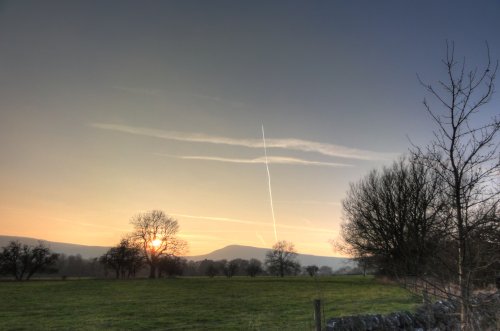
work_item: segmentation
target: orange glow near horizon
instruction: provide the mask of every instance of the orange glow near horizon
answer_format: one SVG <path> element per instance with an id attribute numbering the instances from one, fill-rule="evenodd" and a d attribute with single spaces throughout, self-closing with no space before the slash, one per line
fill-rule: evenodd
<path id="1" fill-rule="evenodd" d="M 62 208 L 58 206 L 48 206 L 44 203 L 34 203 L 35 199 L 28 198 L 32 202 L 22 201 L 29 208 L 0 206 L 0 216 L 2 216 L 2 228 L 1 235 L 21 236 L 50 241 L 95 246 L 114 246 L 124 237 L 133 230 L 129 222 L 130 217 L 139 211 L 148 211 L 144 206 L 136 206 L 104 212 L 102 210 Z M 209 213 L 210 217 L 189 215 L 182 213 L 172 213 L 171 215 L 178 220 L 181 228 L 177 236 L 188 242 L 188 250 L 185 255 L 193 256 L 206 254 L 229 245 L 241 245 L 266 248 L 270 248 L 274 243 L 271 223 L 268 218 L 253 214 L 249 212 L 233 212 L 229 215 L 206 211 L 200 211 L 195 214 Z M 279 239 L 293 241 L 299 253 L 327 256 L 342 254 L 333 250 L 329 240 L 336 238 L 338 233 L 338 224 L 326 222 L 322 224 L 313 218 L 305 220 L 281 212 L 281 217 L 288 220 L 287 224 L 282 223 L 277 225 Z M 328 206 L 322 214 L 314 215 L 316 219 L 326 218 L 325 215 L 335 214 L 335 206 Z M 320 206 L 315 206 L 316 210 L 320 210 Z"/>

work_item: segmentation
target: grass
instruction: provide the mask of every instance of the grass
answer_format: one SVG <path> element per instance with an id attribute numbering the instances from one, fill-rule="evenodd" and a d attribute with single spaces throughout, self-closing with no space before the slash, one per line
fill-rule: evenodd
<path id="1" fill-rule="evenodd" d="M 324 303 L 324 316 L 329 317 L 366 313 L 385 313 L 404 310 L 412 310 L 420 300 L 396 285 L 378 283 L 374 278 L 357 276 L 337 276 L 314 279 L 307 277 L 295 277 L 282 279 L 267 277 L 259 277 L 252 279 L 246 277 L 224 278 L 186 278 L 150 280 L 144 279 L 119 281 L 109 280 L 86 280 L 7 282 L 0 283 L 0 330 L 203 330 L 310 330 L 313 326 L 313 299 L 320 298 Z"/>

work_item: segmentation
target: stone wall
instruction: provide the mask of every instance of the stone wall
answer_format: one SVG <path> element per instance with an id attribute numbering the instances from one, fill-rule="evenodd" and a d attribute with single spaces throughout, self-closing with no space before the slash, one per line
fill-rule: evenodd
<path id="1" fill-rule="evenodd" d="M 333 318 L 328 321 L 326 330 L 331 331 L 390 331 L 401 330 L 422 331 L 426 330 L 439 331 L 451 331 L 460 330 L 459 323 L 459 308 L 457 302 L 453 301 L 438 301 L 432 304 L 419 307 L 414 313 L 404 312 L 398 312 L 387 315 L 364 315 Z M 473 306 L 478 307 L 474 312 L 474 320 L 476 329 L 485 331 L 490 330 L 500 330 L 500 292 L 494 294 L 477 296 L 473 301 Z"/>

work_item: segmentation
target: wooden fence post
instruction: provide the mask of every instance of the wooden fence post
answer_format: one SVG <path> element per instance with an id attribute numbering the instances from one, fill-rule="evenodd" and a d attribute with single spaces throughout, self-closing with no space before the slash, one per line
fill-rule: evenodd
<path id="1" fill-rule="evenodd" d="M 315 325 L 315 329 L 316 331 L 320 331 L 322 330 L 321 313 L 321 300 L 319 299 L 315 299 L 314 302 L 314 313 Z"/>

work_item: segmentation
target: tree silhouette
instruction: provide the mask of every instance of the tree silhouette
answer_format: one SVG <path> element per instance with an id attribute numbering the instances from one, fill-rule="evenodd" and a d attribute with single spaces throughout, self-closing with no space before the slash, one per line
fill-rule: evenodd
<path id="1" fill-rule="evenodd" d="M 247 274 L 251 277 L 255 277 L 263 271 L 262 266 L 262 262 L 259 260 L 252 258 L 254 259 L 250 259 L 246 268 L 246 270 Z"/>
<path id="2" fill-rule="evenodd" d="M 313 277 L 314 276 L 318 273 L 319 269 L 319 267 L 315 265 L 309 265 L 311 266 L 307 266 L 305 269 L 309 276 Z"/>
<path id="3" fill-rule="evenodd" d="M 297 273 L 300 269 L 300 264 L 296 261 L 297 253 L 295 250 L 293 243 L 285 241 L 278 241 L 266 255 L 265 263 L 270 273 L 283 277 L 286 275 Z"/>
<path id="4" fill-rule="evenodd" d="M 471 298 L 476 272 L 499 259 L 499 249 L 494 250 L 487 262 L 478 260 L 474 251 L 474 238 L 492 229 L 498 229 L 500 187 L 499 183 L 500 163 L 499 145 L 500 119 L 498 110 L 486 106 L 494 93 L 494 82 L 498 66 L 498 61 L 491 63 L 488 44 L 487 46 L 487 60 L 483 68 L 467 70 L 465 60 L 460 61 L 455 58 L 454 44 L 447 43 L 446 58 L 442 61 L 446 69 L 446 80 L 438 82 L 437 87 L 420 81 L 436 103 L 432 104 L 424 100 L 425 108 L 435 124 L 434 138 L 426 148 L 415 147 L 414 153 L 420 162 L 437 173 L 446 183 L 447 187 L 445 191 L 451 206 L 453 229 L 452 237 L 457 247 L 456 273 L 459 290 L 458 294 L 447 291 L 449 295 L 455 295 L 460 303 L 462 329 L 473 329 L 472 311 L 473 305 Z"/>
<path id="5" fill-rule="evenodd" d="M 48 247 L 44 246 L 41 242 L 36 246 L 23 245 L 17 241 L 11 241 L 8 246 L 3 247 L 3 251 L 0 255 L 0 273 L 14 276 L 16 280 L 20 281 L 24 279 L 29 280 L 35 273 L 46 272 L 56 272 L 57 270 L 53 267 L 58 259 L 58 254 L 52 253 Z"/>
<path id="6" fill-rule="evenodd" d="M 186 260 L 180 257 L 176 256 L 163 256 L 160 258 L 159 269 L 160 274 L 165 272 L 168 277 L 180 276 L 183 275 L 185 269 L 187 264 Z"/>
<path id="7" fill-rule="evenodd" d="M 115 272 L 116 278 L 135 277 L 136 272 L 144 265 L 144 257 L 140 248 L 129 240 L 124 239 L 116 246 L 111 248 L 103 255 L 99 259 L 100 262 L 106 266 L 112 268 Z"/>
<path id="8" fill-rule="evenodd" d="M 447 201 L 443 199 L 441 195 L 443 183 L 434 172 L 417 163 L 401 159 L 390 167 L 386 167 L 379 171 L 373 170 L 364 178 L 351 186 L 343 203 L 345 221 L 342 225 L 342 236 L 348 248 L 348 252 L 356 257 L 359 262 L 364 265 L 374 264 L 379 272 L 391 276 L 419 275 L 425 273 L 430 257 L 435 254 L 439 243 L 446 233 L 448 213 Z"/>
<path id="9" fill-rule="evenodd" d="M 130 237 L 136 244 L 140 246 L 146 261 L 150 268 L 150 278 L 156 278 L 158 265 L 162 256 L 176 256 L 182 253 L 186 250 L 187 246 L 186 242 L 176 237 L 179 230 L 178 221 L 170 217 L 160 210 L 152 210 L 152 211 L 134 216 L 130 222 L 134 227 L 134 231 Z"/>

